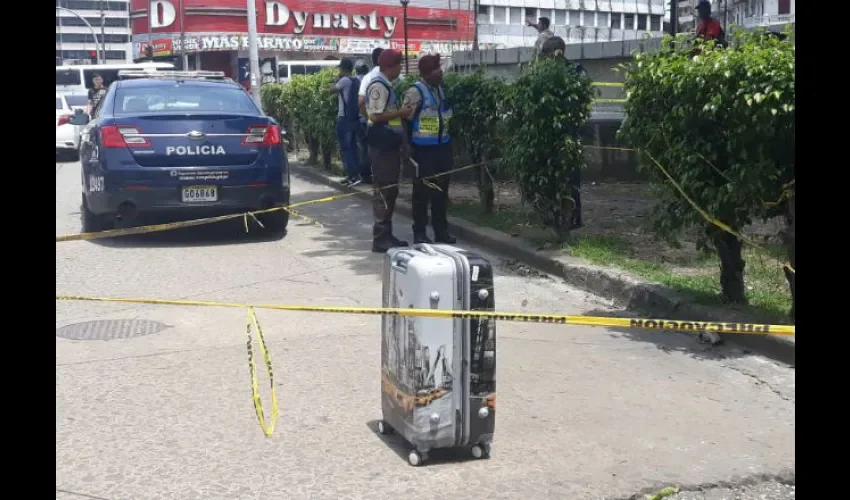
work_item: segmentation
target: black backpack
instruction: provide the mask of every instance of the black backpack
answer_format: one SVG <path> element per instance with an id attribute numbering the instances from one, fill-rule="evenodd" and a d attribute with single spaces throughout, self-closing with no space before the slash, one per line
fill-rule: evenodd
<path id="1" fill-rule="evenodd" d="M 360 84 L 360 80 L 357 78 L 352 76 L 348 76 L 352 84 L 347 88 L 347 95 L 343 96 L 345 117 L 353 121 L 358 121 L 360 113 L 358 101 L 358 97 Z"/>

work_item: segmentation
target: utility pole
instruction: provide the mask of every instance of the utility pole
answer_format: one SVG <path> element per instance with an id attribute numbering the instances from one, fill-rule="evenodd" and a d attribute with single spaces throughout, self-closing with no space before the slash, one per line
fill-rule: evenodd
<path id="1" fill-rule="evenodd" d="M 183 71 L 189 71 L 188 56 L 186 51 L 185 38 L 184 11 L 183 0 L 180 0 L 179 4 L 180 14 L 180 41 L 182 64 Z"/>
<path id="2" fill-rule="evenodd" d="M 152 25 L 153 18 L 152 5 L 152 0 L 148 0 L 147 5 L 147 11 L 148 17 L 147 21 L 148 27 L 148 46 L 151 47 L 153 46 L 152 40 L 153 42 Z M 147 53 L 147 49 L 145 52 Z"/>
<path id="3" fill-rule="evenodd" d="M 256 4 L 256 0 L 247 0 L 248 33 L 249 51 L 249 67 L 250 75 L 249 77 L 251 93 L 258 107 L 262 110 L 262 105 L 260 97 L 260 86 L 259 76 L 260 70 L 259 66 L 258 43 L 257 25 Z"/>
<path id="4" fill-rule="evenodd" d="M 104 9 L 104 4 L 103 0 L 99 0 L 100 8 L 101 32 L 101 62 L 104 63 L 106 62 L 106 53 L 105 30 L 105 25 L 106 15 Z"/>
<path id="5" fill-rule="evenodd" d="M 678 17 L 679 19 L 678 10 L 678 0 L 670 0 L 670 28 L 671 34 L 674 38 L 678 32 Z"/>
<path id="6" fill-rule="evenodd" d="M 474 32 L 473 45 L 472 50 L 476 51 L 479 50 L 479 40 L 478 21 L 477 21 L 479 6 L 479 0 L 474 0 L 473 11 L 474 28 Z"/>

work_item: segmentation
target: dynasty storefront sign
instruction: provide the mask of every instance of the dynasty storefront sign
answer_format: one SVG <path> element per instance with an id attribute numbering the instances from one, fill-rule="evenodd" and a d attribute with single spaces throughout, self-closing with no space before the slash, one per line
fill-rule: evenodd
<path id="1" fill-rule="evenodd" d="M 257 0 L 257 29 L 262 35 L 311 37 L 333 37 L 370 38 L 378 40 L 399 40 L 404 38 L 403 8 L 394 3 L 374 4 L 317 0 Z M 177 33 L 195 34 L 202 33 L 247 33 L 247 10 L 244 0 L 131 0 L 131 26 L 134 35 Z M 407 39 L 453 42 L 471 40 L 474 30 L 471 12 L 467 9 L 437 9 L 411 6 L 407 9 Z"/>

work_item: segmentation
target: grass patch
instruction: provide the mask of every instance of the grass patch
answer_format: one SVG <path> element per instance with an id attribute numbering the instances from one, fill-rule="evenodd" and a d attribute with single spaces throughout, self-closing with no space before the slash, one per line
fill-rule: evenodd
<path id="1" fill-rule="evenodd" d="M 690 298 L 696 303 L 707 305 L 724 305 L 719 282 L 719 261 L 715 254 L 705 254 L 694 251 L 675 263 L 635 258 L 635 244 L 620 236 L 583 234 L 583 230 L 574 234 L 562 248 L 564 252 L 598 265 L 618 268 L 650 282 L 658 283 Z M 774 259 L 751 246 L 745 246 L 744 257 L 746 261 L 745 280 L 750 305 L 742 309 L 747 311 L 778 320 L 786 320 L 791 303 L 790 292 L 780 264 L 777 260 L 784 261 L 782 250 L 778 248 L 768 248 Z M 539 227 L 533 216 L 516 209 L 501 209 L 492 215 L 485 214 L 477 203 L 452 203 L 450 210 L 451 215 L 463 218 L 477 224 L 526 238 L 536 243 L 551 242 L 551 233 Z"/>

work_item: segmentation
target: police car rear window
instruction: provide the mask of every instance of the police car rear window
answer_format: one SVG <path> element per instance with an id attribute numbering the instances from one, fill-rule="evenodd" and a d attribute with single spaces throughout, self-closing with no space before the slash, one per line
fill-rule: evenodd
<path id="1" fill-rule="evenodd" d="M 259 111 L 250 97 L 243 89 L 230 87 L 211 87 L 177 85 L 173 86 L 127 87 L 116 90 L 114 114 L 119 115 L 142 113 L 165 113 L 210 112 L 247 113 L 255 114 Z"/>

